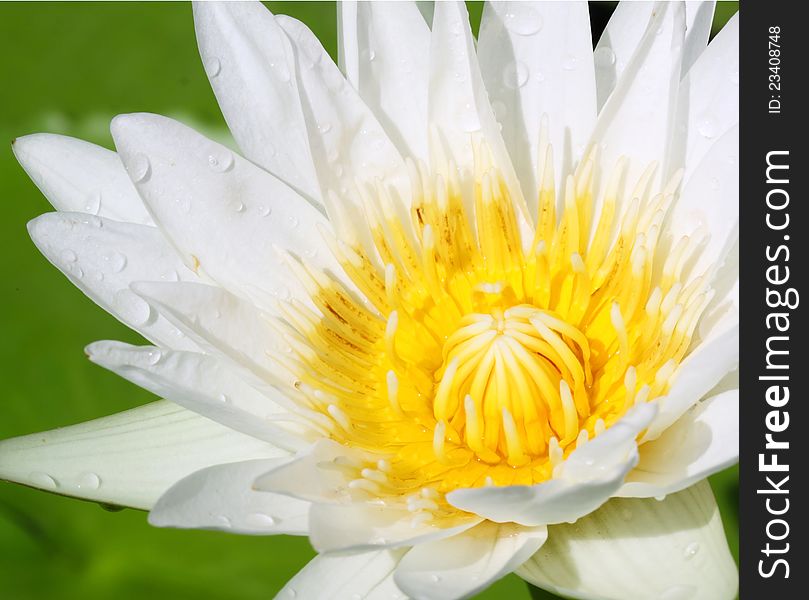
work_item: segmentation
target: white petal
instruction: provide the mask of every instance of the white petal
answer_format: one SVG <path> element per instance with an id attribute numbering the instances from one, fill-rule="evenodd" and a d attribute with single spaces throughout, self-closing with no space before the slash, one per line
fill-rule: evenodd
<path id="1" fill-rule="evenodd" d="M 642 438 L 643 443 L 657 438 L 689 409 L 708 393 L 726 374 L 737 367 L 739 358 L 739 334 L 738 321 L 735 325 L 703 342 L 690 352 L 679 368 L 672 386 L 667 395 L 658 399 L 660 411 Z"/>
<path id="2" fill-rule="evenodd" d="M 260 458 L 278 457 L 286 453 L 271 445 L 234 431 L 167 401 L 159 401 L 138 408 L 77 425 L 0 441 L 0 478 L 60 494 L 116 505 L 150 509 L 161 495 L 176 482 L 194 472 L 211 465 Z"/>
<path id="3" fill-rule="evenodd" d="M 236 367 L 230 367 L 221 359 L 198 353 L 163 350 L 149 346 L 139 347 L 119 342 L 104 341 L 92 343 L 85 350 L 91 361 L 109 369 L 135 384 L 235 430 L 290 450 L 296 450 L 306 446 L 305 442 L 289 431 L 281 428 L 273 418 L 285 414 L 285 410 L 274 401 L 274 397 L 262 393 L 250 385 Z"/>
<path id="4" fill-rule="evenodd" d="M 47 134 L 34 134 L 15 139 L 12 146 L 14 154 L 29 176 L 58 211 L 81 212 L 121 221 L 143 224 L 154 224 L 116 153 L 85 141 L 61 135 Z"/>
<path id="5" fill-rule="evenodd" d="M 348 476 L 342 468 L 335 468 L 342 462 L 354 465 L 363 465 L 374 461 L 374 456 L 358 449 L 344 446 L 329 439 L 321 439 L 308 450 L 297 454 L 293 460 L 258 478 L 255 485 L 255 489 L 284 494 L 307 501 L 318 503 L 340 502 L 347 503 L 351 502 L 351 496 L 348 486 L 349 481 Z"/>
<path id="6" fill-rule="evenodd" d="M 151 310 L 146 302 L 130 291 L 129 286 L 133 281 L 152 280 L 198 280 L 197 276 L 183 265 L 176 253 L 156 227 L 119 222 L 81 213 L 47 213 L 28 223 L 29 233 L 40 251 L 78 287 L 101 307 L 158 345 L 182 349 L 197 349 L 196 345 L 163 317 Z"/>
<path id="7" fill-rule="evenodd" d="M 277 595 L 277 599 L 298 598 L 309 600 L 344 600 L 354 598 L 360 598 L 364 600 L 396 600 L 405 598 L 394 583 L 393 573 L 402 555 L 403 550 L 379 550 L 363 553 L 323 554 L 317 556 L 304 567 Z"/>
<path id="8" fill-rule="evenodd" d="M 735 389 L 706 399 L 695 406 L 662 434 L 658 439 L 640 446 L 640 461 L 627 477 L 626 482 L 616 495 L 624 497 L 656 497 L 679 491 L 738 461 L 739 447 L 739 390 Z"/>
<path id="9" fill-rule="evenodd" d="M 680 63 L 685 27 L 684 6 L 680 3 L 657 3 L 642 38 L 616 85 L 615 89 L 599 115 L 591 143 L 600 147 L 601 163 L 603 167 L 600 188 L 605 189 L 608 175 L 622 156 L 629 160 L 625 181 L 629 191 L 634 187 L 641 174 L 653 160 L 658 162 L 658 168 L 652 183 L 652 189 L 660 189 L 667 161 L 666 151 L 673 131 L 680 71 Z"/>
<path id="10" fill-rule="evenodd" d="M 685 75 L 706 49 L 711 31 L 715 10 L 715 0 L 685 2 L 686 12 L 686 34 L 683 53 L 682 73 Z"/>
<path id="11" fill-rule="evenodd" d="M 685 181 L 689 179 L 717 140 L 724 134 L 739 123 L 739 22 L 737 13 L 718 34 L 683 80 L 680 87 L 678 104 L 676 145 L 674 149 L 675 156 L 685 167 Z"/>
<path id="12" fill-rule="evenodd" d="M 527 528 L 511 524 L 499 524 L 484 522 L 472 529 L 456 536 L 417 545 L 405 555 L 396 570 L 394 578 L 399 587 L 412 598 L 442 598 L 449 599 L 469 597 L 511 572 L 531 557 L 547 539 L 547 527 Z"/>
<path id="13" fill-rule="evenodd" d="M 218 287 L 200 284 L 172 283 L 138 283 L 133 286 L 134 291 L 202 347 L 211 352 L 227 356 L 236 363 L 247 367 L 260 375 L 270 371 L 274 364 L 267 354 L 282 352 L 287 343 L 269 326 L 265 314 L 249 302 L 241 299 Z"/>
<path id="14" fill-rule="evenodd" d="M 656 2 L 646 1 L 619 2 L 595 49 L 595 69 L 598 92 L 598 109 L 602 108 L 613 91 L 616 84 L 642 39 L 644 31 Z M 715 5 L 714 1 L 689 1 L 683 2 L 685 9 L 686 33 L 684 40 L 682 74 L 686 73 L 705 49 L 711 29 Z"/>
<path id="15" fill-rule="evenodd" d="M 178 482 L 159 498 L 149 516 L 150 525 L 169 527 L 224 530 L 235 533 L 260 535 L 277 534 L 305 535 L 307 531 L 309 503 L 283 496 L 253 490 L 253 483 L 259 475 L 273 468 L 287 459 L 255 460 L 209 467 L 196 472 Z"/>
<path id="16" fill-rule="evenodd" d="M 568 522 L 572 522 L 596 509 L 613 495 L 620 487 L 627 473 L 638 463 L 636 438 L 650 423 L 656 412 L 656 406 L 650 403 L 636 406 L 605 432 L 570 454 L 553 479 L 533 486 L 488 487 L 456 490 L 447 494 L 447 499 L 453 506 L 471 512 L 498 523 L 513 522 L 528 526 Z"/>
<path id="17" fill-rule="evenodd" d="M 201 58 L 229 128 L 245 156 L 312 200 L 320 202 L 320 189 L 306 133 L 306 124 L 294 74 L 294 56 L 289 42 L 272 15 L 260 2 L 194 2 L 194 21 Z"/>
<path id="18" fill-rule="evenodd" d="M 441 157 L 452 159 L 462 174 L 471 174 L 475 168 L 474 147 L 478 140 L 485 141 L 492 153 L 495 164 L 503 174 L 519 213 L 527 218 L 530 213 L 525 203 L 518 180 L 499 129 L 481 74 L 467 12 L 463 2 L 437 2 L 433 21 L 428 104 L 431 152 L 434 168 L 441 172 L 448 167 L 441 162 Z"/>
<path id="19" fill-rule="evenodd" d="M 427 96 L 430 38 L 430 31 L 414 1 L 380 3 L 368 2 L 341 2 L 339 11 L 341 27 L 341 63 L 348 79 L 374 114 L 402 155 L 428 160 L 427 135 Z"/>
<path id="20" fill-rule="evenodd" d="M 349 504 L 333 504 L 317 503 L 313 504 L 310 513 L 310 541 L 318 552 L 328 552 L 340 550 L 367 550 L 380 547 L 416 546 L 423 543 L 452 536 L 469 529 L 481 522 L 480 518 L 468 515 L 460 515 L 456 517 L 443 519 L 435 524 L 431 522 L 421 522 L 404 505 L 396 506 L 359 500 Z"/>
<path id="21" fill-rule="evenodd" d="M 156 115 L 118 115 L 113 121 L 112 133 L 124 163 L 159 225 L 177 248 L 186 264 L 194 270 L 203 272 L 228 289 L 265 307 L 271 305 L 276 297 L 286 298 L 292 295 L 306 299 L 308 295 L 280 257 L 276 247 L 309 260 L 314 265 L 339 273 L 340 269 L 319 232 L 320 227 L 329 228 L 325 217 L 285 184 L 253 164 L 178 122 Z"/>
<path id="22" fill-rule="evenodd" d="M 306 116 L 310 145 L 323 192 L 333 191 L 345 202 L 352 202 L 357 181 L 372 182 L 377 178 L 398 192 L 401 198 L 410 201 L 410 185 L 404 161 L 380 124 L 325 51 L 317 38 L 303 23 L 280 14 L 276 19 L 291 40 L 296 60 L 296 74 Z"/>
<path id="23" fill-rule="evenodd" d="M 623 600 L 627 598 L 645 598 L 707 600 L 730 600 L 735 597 L 738 587 L 738 573 L 727 545 L 718 509 L 707 480 L 661 501 L 646 499 L 615 499 L 573 525 L 558 525 L 549 528 L 548 540 L 532 558 L 516 571 L 520 576 L 535 585 L 567 597 L 580 599 Z"/>
<path id="24" fill-rule="evenodd" d="M 587 3 L 521 2 L 495 2 L 485 4 L 480 30 L 478 49 L 481 70 L 496 116 L 503 126 L 502 134 L 529 204 L 535 202 L 537 187 L 536 174 L 541 117 L 548 116 L 549 138 L 554 154 L 556 181 L 561 183 L 581 157 L 595 124 L 596 114 L 596 97 L 589 15 Z"/>
<path id="25" fill-rule="evenodd" d="M 699 255 L 689 268 L 695 276 L 707 272 L 711 275 L 730 250 L 738 234 L 739 206 L 739 128 L 738 123 L 715 141 L 696 169 L 685 183 L 682 192 L 671 208 L 668 228 L 675 241 L 681 236 L 707 233 L 710 237 L 700 246 Z"/>

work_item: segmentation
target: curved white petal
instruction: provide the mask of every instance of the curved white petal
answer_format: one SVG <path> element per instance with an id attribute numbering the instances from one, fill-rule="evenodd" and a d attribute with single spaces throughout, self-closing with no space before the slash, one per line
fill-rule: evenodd
<path id="1" fill-rule="evenodd" d="M 151 280 L 155 281 L 198 280 L 197 276 L 183 265 L 176 253 L 157 228 L 115 221 L 81 213 L 47 213 L 29 222 L 28 230 L 38 249 L 80 289 L 101 307 L 160 346 L 191 350 L 198 349 L 197 345 L 159 314 L 151 310 L 148 304 L 128 288 L 133 281 Z"/>
<path id="2" fill-rule="evenodd" d="M 270 353 L 281 353 L 286 347 L 286 343 L 268 323 L 266 314 L 252 304 L 218 287 L 195 283 L 153 283 L 141 282 L 133 285 L 133 291 L 148 302 L 152 307 L 208 351 L 227 356 L 236 363 L 247 367 L 261 376 L 273 370 L 274 363 L 269 356 Z"/>
<path id="3" fill-rule="evenodd" d="M 667 156 L 667 150 L 673 134 L 683 41 L 685 30 L 685 10 L 682 3 L 656 3 L 640 41 L 617 82 L 614 90 L 600 112 L 591 143 L 599 148 L 603 167 L 600 179 L 600 190 L 606 189 L 607 177 L 622 156 L 628 159 L 625 181 L 629 190 L 633 189 L 641 174 L 653 160 L 658 162 L 658 168 L 651 187 L 656 190 L 661 188 Z"/>
<path id="4" fill-rule="evenodd" d="M 532 486 L 488 487 L 456 490 L 447 494 L 447 499 L 453 506 L 499 523 L 512 522 L 528 526 L 572 522 L 598 508 L 620 488 L 628 472 L 638 463 L 636 438 L 651 422 L 656 412 L 655 404 L 650 403 L 636 406 L 605 432 L 571 453 L 551 480 Z"/>
<path id="5" fill-rule="evenodd" d="M 519 183 L 497 123 L 480 70 L 466 8 L 463 2 L 447 1 L 436 3 L 432 31 L 428 104 L 428 115 L 430 131 L 430 149 L 434 168 L 446 175 L 447 166 L 443 158 L 452 159 L 462 174 L 472 173 L 475 166 L 475 145 L 482 140 L 487 144 L 496 165 L 504 176 L 512 198 L 520 214 L 530 221 L 530 212 L 523 197 Z"/>
<path id="6" fill-rule="evenodd" d="M 681 83 L 679 94 L 677 114 L 677 133 L 673 161 L 685 166 L 684 180 L 688 180 L 699 167 L 703 159 L 710 151 L 716 140 L 739 123 L 739 21 L 737 12 L 718 34 L 693 66 Z"/>
<path id="7" fill-rule="evenodd" d="M 733 326 L 701 343 L 682 361 L 670 390 L 666 395 L 658 399 L 660 410 L 642 438 L 642 443 L 656 439 L 671 425 L 702 398 L 729 372 L 737 367 L 739 358 L 739 326 L 737 321 Z"/>
<path id="8" fill-rule="evenodd" d="M 298 453 L 294 459 L 259 477 L 254 485 L 257 490 L 279 493 L 315 503 L 350 503 L 352 499 L 349 485 L 349 478 L 344 469 L 338 468 L 342 462 L 351 465 L 361 465 L 374 462 L 374 457 L 369 453 L 342 445 L 329 439 L 321 439 L 312 445 L 310 449 Z"/>
<path id="9" fill-rule="evenodd" d="M 645 499 L 613 499 L 595 512 L 572 524 L 549 527 L 548 540 L 532 558 L 517 570 L 517 574 L 533 584 L 566 597 L 581 599 L 616 600 L 639 598 L 706 600 L 733 600 L 738 588 L 738 573 L 727 545 L 718 509 L 707 480 L 660 501 Z"/>
<path id="10" fill-rule="evenodd" d="M 737 462 L 739 453 L 739 390 L 735 389 L 714 396 L 700 402 L 680 418 L 657 439 L 639 447 L 640 459 L 638 464 L 628 475 L 624 484 L 616 495 L 623 497 L 657 497 L 682 490 L 702 479 Z"/>
<path id="11" fill-rule="evenodd" d="M 481 518 L 470 515 L 460 515 L 442 520 L 435 524 L 431 522 L 422 522 L 403 504 L 397 507 L 388 503 L 378 504 L 362 498 L 350 504 L 313 503 L 310 513 L 310 542 L 320 553 L 341 550 L 367 550 L 380 547 L 418 546 L 424 543 L 456 535 L 473 527 L 481 522 Z"/>
<path id="12" fill-rule="evenodd" d="M 294 57 L 290 43 L 270 12 L 259 2 L 194 2 L 194 23 L 201 57 L 210 82 L 229 128 L 245 156 L 267 170 L 311 200 L 321 202 L 321 194 L 306 132 L 306 124 L 294 73 Z"/>
<path id="13" fill-rule="evenodd" d="M 672 206 L 668 219 L 668 231 L 675 243 L 682 235 L 701 236 L 707 234 L 706 239 L 699 247 L 699 255 L 688 268 L 695 276 L 707 272 L 711 277 L 731 248 L 738 233 L 739 207 L 739 128 L 738 123 L 715 141 L 684 185 L 680 195 Z"/>
<path id="14" fill-rule="evenodd" d="M 251 386 L 236 368 L 230 367 L 221 359 L 198 353 L 163 350 L 148 346 L 141 347 L 113 341 L 101 341 L 89 345 L 85 350 L 91 361 L 107 368 L 139 386 L 226 426 L 279 447 L 297 451 L 307 444 L 297 436 L 277 424 L 277 418 L 286 412 L 274 399 Z"/>
<path id="15" fill-rule="evenodd" d="M 598 108 L 603 107 L 632 56 L 641 40 L 655 4 L 651 1 L 619 2 L 608 23 L 595 49 L 595 69 L 598 92 Z M 711 29 L 715 5 L 714 1 L 689 1 L 682 2 L 685 9 L 686 34 L 684 39 L 682 72 L 683 76 L 705 49 Z"/>
<path id="16" fill-rule="evenodd" d="M 452 599 L 469 597 L 511 572 L 531 557 L 547 539 L 547 527 L 527 528 L 511 524 L 499 524 L 484 522 L 465 532 L 449 538 L 419 544 L 407 553 L 397 567 L 394 578 L 399 587 L 412 598 L 437 598 Z"/>
<path id="17" fill-rule="evenodd" d="M 340 269 L 319 232 L 319 227 L 330 228 L 322 214 L 281 181 L 220 145 L 177 122 L 157 114 L 120 115 L 113 120 L 112 133 L 123 161 L 158 224 L 179 251 L 186 265 L 193 270 L 203 272 L 228 289 L 265 307 L 271 306 L 276 297 L 286 298 L 292 295 L 306 300 L 309 296 L 278 254 L 278 248 L 309 260 L 314 265 L 340 274 Z"/>
<path id="18" fill-rule="evenodd" d="M 263 535 L 280 534 L 305 535 L 308 530 L 308 503 L 285 496 L 255 491 L 252 486 L 257 477 L 287 459 L 256 460 L 212 466 L 193 473 L 175 484 L 161 496 L 149 514 L 149 523 L 156 526 L 165 527 L 213 529 L 243 534 Z"/>
<path id="19" fill-rule="evenodd" d="M 406 600 L 394 582 L 393 573 L 403 553 L 403 550 L 377 550 L 362 553 L 320 554 L 307 564 L 277 595 L 277 599 L 298 598 L 309 600 L 342 600 L 354 598 L 360 598 L 364 600 Z"/>
<path id="20" fill-rule="evenodd" d="M 483 78 L 496 116 L 503 126 L 502 134 L 529 205 L 536 202 L 538 186 L 536 176 L 539 153 L 540 121 L 544 114 L 548 119 L 548 141 L 553 146 L 556 182 L 564 182 L 564 174 L 572 172 L 588 142 L 596 120 L 596 95 L 588 4 L 577 2 L 492 2 L 485 5 L 478 40 L 478 55 Z"/>
<path id="21" fill-rule="evenodd" d="M 87 213 L 114 220 L 149 225 L 153 222 L 116 153 L 82 140 L 56 134 L 34 134 L 18 138 L 11 144 L 14 154 L 29 176 L 56 209 L 62 211 Z"/>
<path id="22" fill-rule="evenodd" d="M 317 38 L 302 22 L 280 14 L 276 19 L 292 44 L 296 62 L 296 75 L 306 118 L 310 145 L 324 196 L 330 191 L 336 193 L 344 203 L 355 202 L 355 192 L 357 181 L 371 182 L 378 179 L 397 191 L 401 198 L 410 201 L 410 184 L 404 161 L 380 124 L 325 51 Z"/>
<path id="23" fill-rule="evenodd" d="M 149 510 L 161 495 L 176 482 L 194 472 L 211 465 L 260 458 L 272 458 L 287 454 L 272 445 L 239 433 L 167 401 L 159 401 L 141 407 L 76 425 L 0 441 L 0 478 L 60 494 L 111 504 Z"/>
<path id="24" fill-rule="evenodd" d="M 430 31 L 415 2 L 402 1 L 398 2 L 341 2 L 339 7 L 341 64 L 348 80 L 359 93 L 362 99 L 372 111 L 402 155 L 428 161 L 427 132 L 427 96 L 430 38 Z"/>

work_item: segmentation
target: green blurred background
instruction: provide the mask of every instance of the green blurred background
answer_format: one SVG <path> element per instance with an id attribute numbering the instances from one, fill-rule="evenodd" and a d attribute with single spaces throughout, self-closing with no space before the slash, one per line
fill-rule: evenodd
<path id="1" fill-rule="evenodd" d="M 117 113 L 145 111 L 170 115 L 222 141 L 228 134 L 197 55 L 190 5 L 183 3 L 1 3 L 0 8 L 0 139 L 8 143 L 0 153 L 0 194 L 6 216 L 0 222 L 0 335 L 0 378 L 3 390 L 0 412 L 0 439 L 48 429 L 120 411 L 153 400 L 150 394 L 89 363 L 81 350 L 89 341 L 112 338 L 138 344 L 138 336 L 98 309 L 40 256 L 27 236 L 25 222 L 51 208 L 14 160 L 9 143 L 16 136 L 42 131 L 67 134 L 112 148 L 107 123 Z M 97 506 L 0 482 L 0 597 L 11 599 L 139 599 L 145 597 L 183 599 L 271 598 L 314 554 L 306 539 L 289 537 L 253 538 L 214 532 L 165 530 L 148 527 L 143 511 L 106 512 Z M 332 54 L 336 55 L 335 6 L 327 2 L 291 3 L 269 2 L 272 11 L 293 15 L 308 24 Z M 712 478 L 733 551 L 738 549 L 737 469 L 731 469 Z M 530 591 L 512 574 L 478 597 L 528 599 Z M 716 26 L 720 26 L 739 8 L 736 1 L 718 6 Z M 475 28 L 480 17 L 481 3 L 469 3 Z M 597 10 L 606 18 L 614 3 L 603 3 Z"/>

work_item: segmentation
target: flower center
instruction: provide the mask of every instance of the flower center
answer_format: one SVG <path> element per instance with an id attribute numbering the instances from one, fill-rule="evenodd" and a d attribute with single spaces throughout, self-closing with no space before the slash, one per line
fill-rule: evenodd
<path id="1" fill-rule="evenodd" d="M 700 316 L 711 298 L 704 274 L 689 272 L 689 260 L 701 243 L 699 234 L 660 240 L 661 228 L 677 182 L 657 194 L 648 190 L 654 167 L 650 167 L 632 191 L 621 192 L 622 164 L 617 165 L 597 210 L 592 200 L 593 159 L 590 155 L 566 182 L 558 202 L 549 145 L 541 150 L 537 218 L 530 217 L 481 148 L 476 171 L 460 182 L 457 170 L 449 164 L 440 175 L 411 163 L 413 199 L 408 208 L 380 183 L 370 190 L 358 184 L 365 219 L 349 218 L 339 203 L 328 206 L 339 235 L 329 242 L 351 285 L 294 257 L 287 260 L 311 294 L 311 304 L 285 303 L 278 327 L 291 346 L 288 354 L 275 356 L 283 375 L 277 383 L 294 399 L 298 417 L 322 435 L 367 454 L 369 460 L 341 462 L 332 467 L 351 471 L 351 493 L 407 503 L 405 508 L 437 515 L 444 493 L 458 488 L 488 485 L 532 484 L 548 480 L 567 455 L 614 424 L 634 405 L 666 394 Z"/>
<path id="2" fill-rule="evenodd" d="M 448 434 L 463 440 L 479 459 L 494 465 L 505 459 L 510 466 L 522 466 L 547 452 L 547 442 L 554 436 L 565 445 L 574 440 L 580 431 L 580 420 L 590 415 L 587 387 L 592 385 L 589 342 L 584 334 L 550 311 L 523 304 L 485 314 L 474 313 L 463 317 L 443 346 L 443 364 L 435 374 L 438 384 L 433 403 L 433 413 L 438 424 L 435 436 L 435 453 L 443 456 L 445 439 Z"/>

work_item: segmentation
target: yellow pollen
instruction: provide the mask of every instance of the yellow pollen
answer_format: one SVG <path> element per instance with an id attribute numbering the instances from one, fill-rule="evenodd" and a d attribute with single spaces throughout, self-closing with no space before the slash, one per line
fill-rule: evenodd
<path id="1" fill-rule="evenodd" d="M 545 142 L 540 151 L 535 223 L 530 223 L 484 145 L 476 148 L 477 169 L 462 180 L 451 163 L 434 175 L 426 165 L 408 162 L 413 198 L 403 198 L 380 182 L 358 186 L 364 217 L 351 221 L 332 193 L 327 195 L 339 231 L 327 240 L 352 285 L 291 257 L 285 258 L 311 295 L 312 304 L 286 303 L 278 327 L 292 351 L 273 360 L 290 380 L 290 396 L 301 401 L 297 419 L 310 422 L 345 447 L 365 451 L 369 459 L 342 463 L 350 493 L 396 501 L 413 514 L 414 525 L 458 514 L 444 499 L 446 492 L 465 487 L 538 483 L 549 479 L 572 451 L 605 432 L 633 406 L 667 394 L 702 312 L 712 296 L 703 274 L 689 271 L 706 233 L 700 231 L 669 241 L 661 250 L 660 229 L 677 187 L 677 177 L 659 193 L 648 191 L 656 168 L 651 164 L 630 194 L 622 191 L 626 161 L 620 160 L 613 173 L 598 175 L 608 182 L 603 198 L 594 199 L 595 155 L 592 151 L 556 192 L 551 148 Z"/>

